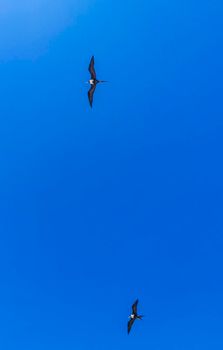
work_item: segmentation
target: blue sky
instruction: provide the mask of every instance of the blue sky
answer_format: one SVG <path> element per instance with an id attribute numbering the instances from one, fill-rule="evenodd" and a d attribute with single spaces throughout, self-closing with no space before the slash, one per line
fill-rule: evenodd
<path id="1" fill-rule="evenodd" d="M 222 1 L 134 1 L 122 2 L 114 0 L 56 1 L 23 1 L 19 3 L 0 1 L 0 90 L 1 94 L 0 115 L 0 264 L 1 268 L 0 291 L 1 316 L 0 321 L 0 348 L 8 350 L 69 349 L 136 349 L 196 350 L 223 349 L 222 256 L 223 168 L 222 164 L 223 132 L 222 80 L 223 76 L 222 22 L 223 6 Z M 110 81 L 96 89 L 93 109 L 89 108 L 85 81 L 89 78 L 87 67 L 93 53 L 98 77 Z M 143 321 L 137 323 L 128 337 L 126 330 L 127 318 L 134 298 L 139 298 L 139 311 L 146 316 Z"/>

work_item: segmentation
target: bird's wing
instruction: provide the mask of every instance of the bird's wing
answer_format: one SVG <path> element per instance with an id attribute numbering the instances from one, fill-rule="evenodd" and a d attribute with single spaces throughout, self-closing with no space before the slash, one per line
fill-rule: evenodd
<path id="1" fill-rule="evenodd" d="M 89 66 L 89 68 L 88 68 L 91 75 L 91 79 L 96 79 L 96 73 L 94 67 L 94 56 L 92 56 Z"/>
<path id="2" fill-rule="evenodd" d="M 128 334 L 129 334 L 132 326 L 135 320 L 136 319 L 130 319 L 128 322 Z"/>
<path id="3" fill-rule="evenodd" d="M 93 103 L 93 98 L 94 92 L 96 88 L 96 85 L 91 85 L 91 87 L 88 92 L 88 97 L 91 108 Z"/>
<path id="4" fill-rule="evenodd" d="M 132 310 L 133 314 L 137 314 L 137 309 L 138 299 L 137 299 L 132 306 Z"/>

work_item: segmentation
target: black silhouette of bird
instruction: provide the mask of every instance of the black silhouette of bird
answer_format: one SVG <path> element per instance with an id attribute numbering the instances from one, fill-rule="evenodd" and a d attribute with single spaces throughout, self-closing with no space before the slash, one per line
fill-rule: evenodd
<path id="1" fill-rule="evenodd" d="M 142 320 L 143 315 L 142 317 L 142 315 L 138 315 L 137 311 L 138 299 L 137 299 L 132 306 L 132 314 L 129 316 L 130 320 L 128 322 L 128 334 L 129 334 L 133 324 L 136 319 L 138 319 Z"/>
<path id="2" fill-rule="evenodd" d="M 92 56 L 90 62 L 89 67 L 88 69 L 91 75 L 91 78 L 88 82 L 91 86 L 88 92 L 88 97 L 90 105 L 92 108 L 93 101 L 93 97 L 97 84 L 99 83 L 108 82 L 104 80 L 99 80 L 96 78 L 96 74 L 94 66 L 94 56 Z"/>

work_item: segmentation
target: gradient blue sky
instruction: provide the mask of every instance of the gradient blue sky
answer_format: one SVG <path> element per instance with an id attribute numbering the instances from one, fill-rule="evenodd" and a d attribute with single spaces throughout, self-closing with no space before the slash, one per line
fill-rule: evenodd
<path id="1" fill-rule="evenodd" d="M 149 349 L 154 350 L 206 350 L 223 348 L 223 280 L 222 276 L 223 260 L 223 166 L 222 162 L 223 128 L 222 82 L 223 78 L 223 1 L 191 0 L 128 1 L 106 0 L 66 0 L 8 1 L 0 0 L 0 6 L 0 197 L 0 349 L 5 350 L 75 350 Z M 93 53 L 99 78 L 109 80 L 108 84 L 97 87 L 93 109 L 89 108 L 85 81 L 89 78 L 87 67 Z M 139 308 L 146 317 L 134 327 L 129 337 L 126 332 L 127 317 L 135 297 L 140 299 Z"/>

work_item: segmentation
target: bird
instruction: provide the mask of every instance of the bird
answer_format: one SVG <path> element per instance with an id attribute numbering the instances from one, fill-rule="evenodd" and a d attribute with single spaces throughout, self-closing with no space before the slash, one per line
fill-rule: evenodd
<path id="1" fill-rule="evenodd" d="M 138 299 L 133 303 L 132 308 L 132 314 L 129 316 L 130 320 L 129 319 L 127 327 L 128 333 L 129 334 L 133 324 L 136 319 L 138 319 L 142 320 L 143 315 L 138 315 L 137 311 Z"/>
<path id="2" fill-rule="evenodd" d="M 94 66 L 94 56 L 92 56 L 90 62 L 88 69 L 90 73 L 91 77 L 91 79 L 87 81 L 91 86 L 88 92 L 88 97 L 90 106 L 92 107 L 93 101 L 93 97 L 97 84 L 99 83 L 108 82 L 104 80 L 99 80 L 96 78 L 96 74 Z"/>

